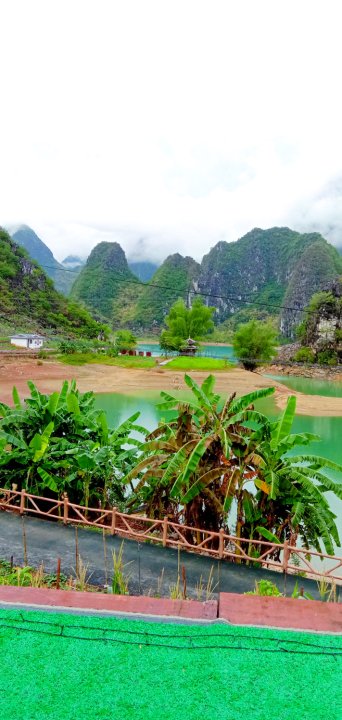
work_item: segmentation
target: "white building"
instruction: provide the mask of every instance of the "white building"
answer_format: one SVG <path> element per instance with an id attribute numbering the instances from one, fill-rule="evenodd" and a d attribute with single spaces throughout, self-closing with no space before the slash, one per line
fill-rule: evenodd
<path id="1" fill-rule="evenodd" d="M 12 345 L 19 347 L 22 347 L 28 349 L 38 349 L 42 347 L 44 342 L 44 337 L 40 335 L 36 334 L 18 334 L 11 336 L 10 340 Z"/>

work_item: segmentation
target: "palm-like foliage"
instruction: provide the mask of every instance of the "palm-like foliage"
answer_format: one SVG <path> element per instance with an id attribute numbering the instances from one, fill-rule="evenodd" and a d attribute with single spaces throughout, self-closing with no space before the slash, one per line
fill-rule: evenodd
<path id="1" fill-rule="evenodd" d="M 223 404 L 214 390 L 214 378 L 210 375 L 199 387 L 190 376 L 184 376 L 192 397 L 183 402 L 163 391 L 160 409 L 171 414 L 169 421 L 163 421 L 142 443 L 130 437 L 133 431 L 147 434 L 137 423 L 138 412 L 115 429 L 108 428 L 105 413 L 94 408 L 94 393 L 80 394 L 74 383 L 63 383 L 61 391 L 48 396 L 39 392 L 33 383 L 29 383 L 30 397 L 21 404 L 17 391 L 13 391 L 14 408 L 0 404 L 0 485 L 9 487 L 14 483 L 36 494 L 60 495 L 66 490 L 71 500 L 87 505 L 114 503 L 121 508 L 159 518 L 165 515 L 190 527 L 186 534 L 195 542 L 200 539 L 195 528 L 230 531 L 239 537 L 256 541 L 250 547 L 250 553 L 257 553 L 257 541 L 263 538 L 280 543 L 287 539 L 294 544 L 299 539 L 306 546 L 333 553 L 333 543 L 339 544 L 338 530 L 326 496 L 329 491 L 342 499 L 342 485 L 330 478 L 328 472 L 342 473 L 342 467 L 326 459 L 309 454 L 295 455 L 295 449 L 320 438 L 308 433 L 291 434 L 295 411 L 295 397 L 290 397 L 284 412 L 275 423 L 254 408 L 255 401 L 273 394 L 273 388 L 263 389 L 237 399 L 234 393 Z"/>
<path id="2" fill-rule="evenodd" d="M 295 542 L 298 536 L 304 544 L 321 550 L 321 541 L 328 553 L 333 552 L 333 542 L 339 542 L 334 513 L 330 509 L 324 493 L 330 491 L 342 498 L 342 485 L 332 481 L 326 474 L 326 470 L 342 471 L 342 467 L 326 459 L 309 455 L 294 456 L 290 454 L 296 446 L 302 446 L 320 438 L 308 433 L 290 434 L 295 412 L 295 398 L 291 397 L 284 412 L 276 422 L 272 422 L 254 408 L 254 402 L 273 393 L 273 388 L 263 389 L 236 399 L 235 395 L 230 396 L 220 409 L 219 395 L 214 394 L 214 378 L 210 375 L 200 387 L 188 375 L 185 380 L 192 393 L 190 401 L 182 402 L 165 392 L 161 393 L 164 402 L 158 407 L 165 411 L 176 411 L 176 415 L 168 422 L 162 422 L 141 447 L 142 455 L 136 466 L 126 477 L 126 482 L 140 478 L 129 504 L 132 510 L 142 510 L 150 517 L 166 516 L 190 526 L 218 531 L 222 527 L 242 538 L 280 542 L 287 540 Z M 195 533 L 188 532 L 194 540 Z"/>
<path id="3" fill-rule="evenodd" d="M 332 492 L 342 499 L 342 484 L 335 482 L 326 474 L 327 469 L 342 473 L 341 466 L 327 459 L 313 455 L 291 455 L 295 447 L 308 445 L 310 442 L 319 440 L 319 436 L 308 433 L 290 434 L 295 414 L 296 400 L 293 396 L 288 399 L 287 406 L 277 422 L 270 423 L 268 437 L 263 435 L 258 447 L 259 460 L 255 469 L 254 483 L 259 488 L 254 500 L 254 510 L 260 513 L 258 520 L 281 541 L 288 540 L 295 542 L 298 536 L 306 547 L 314 546 L 320 552 L 322 543 L 328 553 L 333 553 L 333 541 L 339 545 L 339 537 L 334 515 L 325 496 L 325 492 Z M 250 536 L 254 529 L 249 521 L 248 530 Z"/>
<path id="4" fill-rule="evenodd" d="M 135 424 L 140 413 L 135 414 L 114 430 L 109 429 L 104 412 L 94 408 L 95 397 L 92 392 L 82 394 L 77 390 L 75 382 L 64 382 L 61 391 L 53 393 L 49 396 L 40 393 L 34 384 L 29 382 L 30 396 L 21 404 L 17 391 L 13 390 L 14 408 L 0 404 L 0 484 L 9 487 L 13 483 L 31 492 L 39 494 L 68 492 L 70 499 L 88 505 L 100 500 L 104 503 L 111 502 L 123 507 L 125 500 L 125 488 L 123 478 L 136 462 L 136 454 L 140 442 L 129 437 L 134 429 L 146 434 L 146 430 Z"/>
<path id="5" fill-rule="evenodd" d="M 223 526 L 226 521 L 238 479 L 245 471 L 237 457 L 239 448 L 243 446 L 248 455 L 253 451 L 252 430 L 247 423 L 253 423 L 260 427 L 268 423 L 268 419 L 254 409 L 253 402 L 274 393 L 273 388 L 263 389 L 237 399 L 232 394 L 220 409 L 220 397 L 214 393 L 214 376 L 209 376 L 200 387 L 186 374 L 185 380 L 192 393 L 191 401 L 183 402 L 165 392 L 161 392 L 164 402 L 158 406 L 162 411 L 177 411 L 177 416 L 168 422 L 161 423 L 157 430 L 150 434 L 145 445 L 141 447 L 144 456 L 125 480 L 129 480 L 142 475 L 130 504 L 133 509 L 143 508 L 151 517 L 160 517 L 166 514 L 189 525 L 216 530 Z M 247 457 L 244 465 L 248 466 Z"/>

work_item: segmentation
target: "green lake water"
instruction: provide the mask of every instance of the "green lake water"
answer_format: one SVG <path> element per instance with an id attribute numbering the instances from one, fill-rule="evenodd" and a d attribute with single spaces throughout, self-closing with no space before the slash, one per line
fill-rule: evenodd
<path id="1" fill-rule="evenodd" d="M 234 362 L 235 359 L 233 351 L 233 347 L 229 345 L 201 345 L 196 355 L 202 357 L 224 358 Z M 153 357 L 158 357 L 163 354 L 163 352 L 158 344 L 146 343 L 138 343 L 137 350 L 146 351 L 151 352 Z M 175 355 L 179 355 L 176 352 Z"/>
<path id="2" fill-rule="evenodd" d="M 106 412 L 109 423 L 114 426 L 122 422 L 138 410 L 141 414 L 138 423 L 150 430 L 154 429 L 163 415 L 157 408 L 157 404 L 160 400 L 159 394 L 154 392 L 135 395 L 114 394 L 101 394 L 97 396 L 97 406 Z M 323 456 L 342 464 L 342 417 L 311 417 L 298 415 L 294 421 L 293 432 L 309 432 L 321 436 L 321 442 L 311 443 L 310 450 L 306 447 L 295 449 L 295 454 L 299 454 L 303 451 Z M 342 537 L 342 501 L 332 495 L 327 494 L 331 507 L 337 516 L 340 536 Z M 272 398 L 268 398 L 259 402 L 259 410 L 270 417 L 276 417 L 279 412 Z M 332 471 L 329 475 L 334 479 L 339 479 Z M 177 390 L 174 394 L 181 398 Z M 336 550 L 340 555 L 340 549 Z M 303 378 L 294 378 L 300 380 Z"/>
<path id="3" fill-rule="evenodd" d="M 290 389 L 309 395 L 317 395 L 329 397 L 342 397 L 342 382 L 338 382 L 314 378 L 298 377 L 294 376 L 270 375 L 266 375 L 272 382 L 272 379 L 276 380 L 280 382 Z"/>

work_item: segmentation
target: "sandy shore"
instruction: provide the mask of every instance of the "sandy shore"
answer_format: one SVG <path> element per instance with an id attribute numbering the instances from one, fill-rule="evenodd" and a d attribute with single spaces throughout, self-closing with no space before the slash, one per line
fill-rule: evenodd
<path id="1" fill-rule="evenodd" d="M 96 393 L 107 393 L 114 392 L 132 394 L 148 391 L 177 391 L 185 388 L 183 372 L 167 370 L 166 368 L 128 369 L 120 367 L 99 365 L 70 366 L 48 360 L 39 366 L 36 359 L 24 358 L 0 358 L 0 401 L 11 404 L 12 388 L 15 384 L 22 398 L 28 394 L 27 380 L 33 380 L 41 391 L 48 393 L 60 389 L 63 380 L 76 378 L 79 389 L 83 392 L 92 390 Z M 342 416 L 342 398 L 307 395 L 290 390 L 280 383 L 255 373 L 247 372 L 239 367 L 227 372 L 216 373 L 216 388 L 219 393 L 228 395 L 234 391 L 239 395 L 272 385 L 276 387 L 275 402 L 279 408 L 284 409 L 288 395 L 294 394 L 297 398 L 297 412 L 302 415 L 317 416 Z M 196 382 L 200 382 L 209 374 L 206 372 L 191 372 Z"/>

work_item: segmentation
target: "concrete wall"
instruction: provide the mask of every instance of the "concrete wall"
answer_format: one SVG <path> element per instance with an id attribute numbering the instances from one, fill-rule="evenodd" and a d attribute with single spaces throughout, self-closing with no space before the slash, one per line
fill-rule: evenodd
<path id="1" fill-rule="evenodd" d="M 21 338 L 11 338 L 11 344 L 17 347 L 22 347 L 30 349 L 38 349 L 42 347 L 43 345 L 43 340 L 38 338 L 33 339 Z"/>

